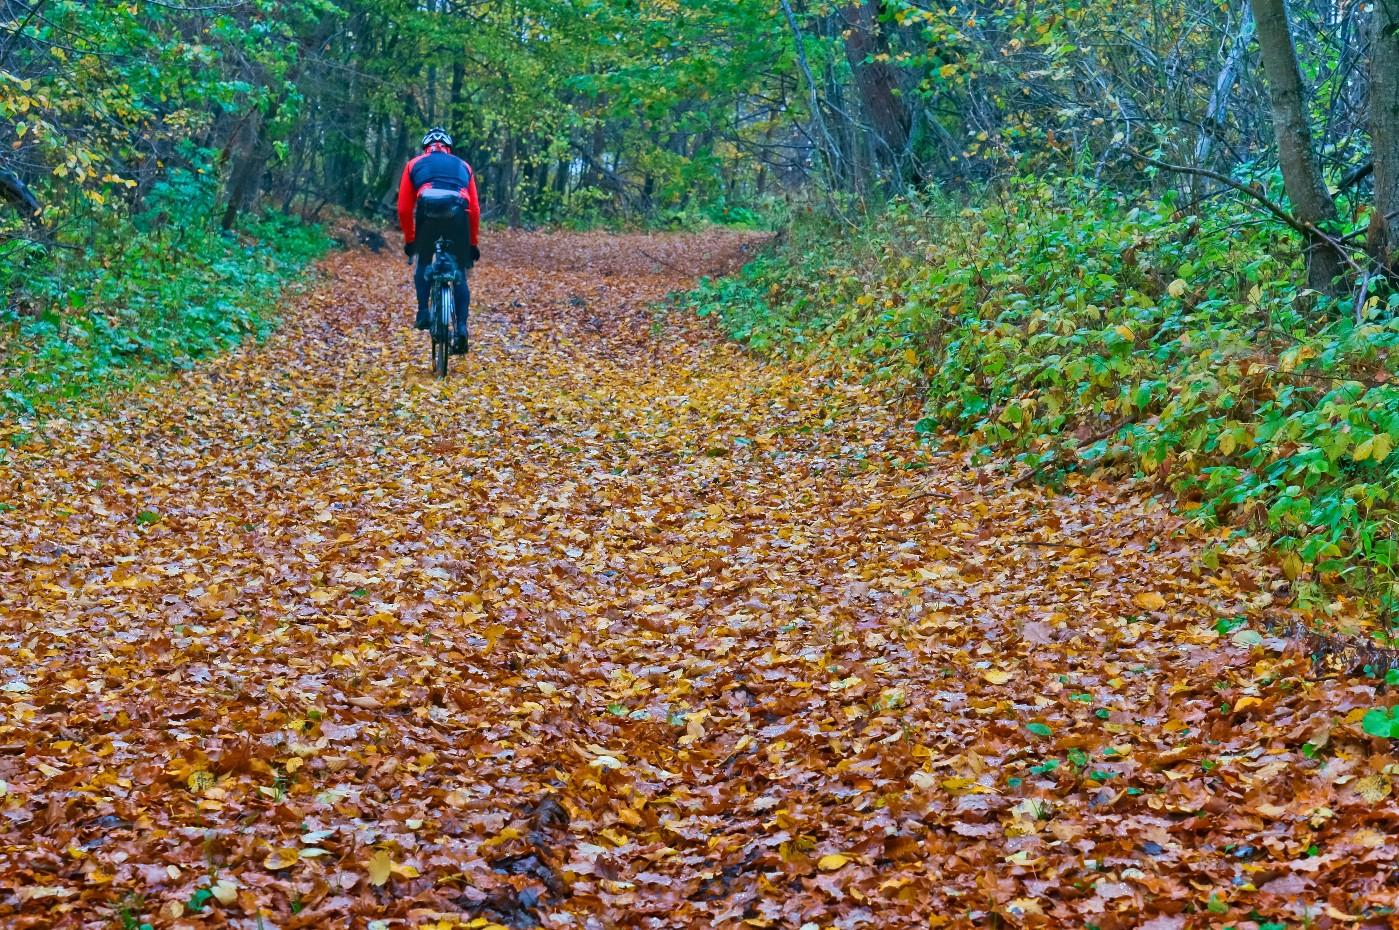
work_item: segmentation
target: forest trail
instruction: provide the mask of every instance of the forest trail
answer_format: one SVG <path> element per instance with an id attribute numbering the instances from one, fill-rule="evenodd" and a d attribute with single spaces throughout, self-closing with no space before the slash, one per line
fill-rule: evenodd
<path id="1" fill-rule="evenodd" d="M 0 465 L 0 780 L 0 922 L 9 927 L 179 926 L 256 928 L 367 927 L 896 927 L 1022 925 L 1177 928 L 1211 926 L 1223 911 L 1284 921 L 1393 905 L 1394 810 L 1384 753 L 1357 754 L 1356 710 L 1374 700 L 1371 688 L 1307 680 L 1267 627 L 1269 577 L 1242 543 L 1202 570 L 1203 545 L 1226 537 L 1185 530 L 1163 502 L 1086 480 L 1064 496 L 989 479 L 961 458 L 920 449 L 905 410 L 863 385 L 756 359 L 693 320 L 654 316 L 650 305 L 696 272 L 732 266 L 741 236 L 494 235 L 476 279 L 472 356 L 443 383 L 428 376 L 425 337 L 409 329 L 411 291 L 402 261 L 357 252 L 330 257 L 327 282 L 291 305 L 275 337 L 113 402 L 105 414 L 48 424 Z"/>

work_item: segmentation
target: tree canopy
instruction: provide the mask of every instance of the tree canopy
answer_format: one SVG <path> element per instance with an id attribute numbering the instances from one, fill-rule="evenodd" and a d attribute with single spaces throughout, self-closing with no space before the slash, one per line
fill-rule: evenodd
<path id="1" fill-rule="evenodd" d="M 52 221 L 140 200 L 174 166 L 219 179 L 226 226 L 262 195 L 288 209 L 377 209 L 390 199 L 397 169 L 428 125 L 449 126 L 481 176 L 488 215 L 512 221 L 606 214 L 647 217 L 748 211 L 778 191 L 819 190 L 834 204 L 877 201 L 919 186 L 966 187 L 1025 172 L 1085 172 L 1129 188 L 1159 187 L 1155 171 L 1130 156 L 1139 151 L 1273 188 L 1278 112 L 1268 110 L 1267 52 L 1287 38 L 1297 61 L 1298 124 L 1284 129 L 1308 128 L 1319 168 L 1333 185 L 1364 184 L 1373 164 L 1381 196 L 1393 200 L 1393 89 L 1382 64 L 1396 54 L 1388 6 L 1304 0 L 1257 15 L 1247 2 L 1132 0 L 985 1 L 946 5 L 896 0 L 381 0 L 233 0 L 205 3 L 114 0 L 4 0 L 0 54 L 0 167 L 40 200 Z M 1211 186 L 1197 175 L 1170 180 L 1199 195 Z"/>

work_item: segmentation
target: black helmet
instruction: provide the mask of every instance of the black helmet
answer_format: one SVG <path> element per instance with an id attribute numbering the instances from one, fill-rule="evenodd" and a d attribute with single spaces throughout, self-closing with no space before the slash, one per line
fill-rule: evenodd
<path id="1" fill-rule="evenodd" d="M 421 148 L 427 148 L 430 144 L 439 143 L 451 148 L 453 144 L 452 138 L 446 130 L 440 127 L 433 127 L 423 137 L 421 143 Z"/>

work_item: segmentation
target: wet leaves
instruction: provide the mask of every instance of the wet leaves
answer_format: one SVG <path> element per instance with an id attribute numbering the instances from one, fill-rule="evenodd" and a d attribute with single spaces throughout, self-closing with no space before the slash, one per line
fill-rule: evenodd
<path id="1" fill-rule="evenodd" d="M 500 236 L 475 281 L 474 353 L 448 382 L 427 377 L 423 342 L 406 327 L 411 290 L 399 265 L 357 253 L 328 260 L 329 284 L 304 298 L 275 339 L 124 399 L 101 417 L 44 423 L 0 470 L 0 618 L 0 923 L 22 928 L 108 926 L 126 901 L 135 919 L 160 927 L 487 926 L 1132 926 L 1298 925 L 1305 914 L 1380 926 L 1393 903 L 1394 760 L 1371 712 L 1388 709 L 1375 681 L 1315 680 L 1272 632 L 1274 579 L 1223 534 L 1205 538 L 1124 487 L 1077 481 L 1063 493 L 1000 486 L 963 458 L 930 453 L 912 429 L 917 411 L 833 371 L 765 365 L 689 320 L 653 315 L 652 303 L 683 282 L 670 266 L 715 271 L 741 244 L 725 237 Z M 1206 543 L 1223 553 L 1215 570 L 1198 561 Z M 638 246 L 669 265 L 634 262 Z"/>

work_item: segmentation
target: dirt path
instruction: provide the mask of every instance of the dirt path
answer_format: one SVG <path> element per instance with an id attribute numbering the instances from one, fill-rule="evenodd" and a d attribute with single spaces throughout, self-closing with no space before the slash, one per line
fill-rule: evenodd
<path id="1" fill-rule="evenodd" d="M 359 253 L 330 260 L 331 281 L 299 306 L 274 340 L 121 399 L 103 416 L 50 424 L 0 466 L 0 923 L 7 927 L 533 927 L 893 927 L 1026 925 L 1171 928 L 1285 922 L 1384 926 L 1399 824 L 1382 753 L 1353 724 L 1374 689 L 1344 682 L 1307 683 L 1261 623 L 1269 597 L 1242 542 L 1209 571 L 1161 504 L 1096 484 L 1068 496 L 982 484 L 963 460 L 919 452 L 905 418 L 866 388 L 756 361 L 691 321 L 654 322 L 647 304 L 685 282 L 673 268 L 718 267 L 734 257 L 738 239 L 515 235 L 496 239 L 477 281 L 476 345 L 466 371 L 441 384 L 427 377 L 423 337 L 406 329 L 409 289 L 400 263 Z M 1253 624 L 1220 635 L 1216 623 L 1237 616 Z"/>

